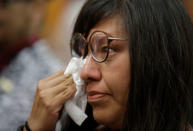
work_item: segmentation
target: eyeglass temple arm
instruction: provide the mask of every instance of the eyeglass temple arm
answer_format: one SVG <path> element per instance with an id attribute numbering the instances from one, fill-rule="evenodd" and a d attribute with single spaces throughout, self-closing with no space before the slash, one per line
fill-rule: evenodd
<path id="1" fill-rule="evenodd" d="M 129 39 L 123 38 L 118 38 L 112 37 L 108 37 L 109 40 L 121 40 L 122 41 L 127 40 Z"/>

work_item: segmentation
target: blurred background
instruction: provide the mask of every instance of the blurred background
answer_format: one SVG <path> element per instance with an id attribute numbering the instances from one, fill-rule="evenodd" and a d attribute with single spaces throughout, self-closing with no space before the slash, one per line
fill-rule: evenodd
<path id="1" fill-rule="evenodd" d="M 0 131 L 14 131 L 27 120 L 30 113 L 36 86 L 38 81 L 65 67 L 71 58 L 69 42 L 76 17 L 85 0 L 0 0 Z"/>
<path id="2" fill-rule="evenodd" d="M 85 1 L 86 0 L 0 0 L 0 131 L 15 131 L 19 125 L 24 124 L 30 112 L 36 87 L 36 83 L 41 79 L 49 75 L 66 66 L 71 57 L 70 52 L 70 47 L 69 45 L 73 27 L 79 11 Z M 185 6 L 193 22 L 193 0 L 183 0 Z"/>

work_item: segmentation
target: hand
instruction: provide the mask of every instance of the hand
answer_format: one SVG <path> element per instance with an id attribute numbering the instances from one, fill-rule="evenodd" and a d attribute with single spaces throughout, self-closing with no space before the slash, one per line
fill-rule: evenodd
<path id="1" fill-rule="evenodd" d="M 55 130 L 55 127 L 59 117 L 59 113 L 64 103 L 74 95 L 76 91 L 76 88 L 71 75 L 64 76 L 64 70 L 62 70 L 50 76 L 49 77 L 39 81 L 38 83 L 36 92 L 32 109 L 28 122 L 30 127 L 33 131 L 44 131 L 44 130 L 48 131 Z"/>

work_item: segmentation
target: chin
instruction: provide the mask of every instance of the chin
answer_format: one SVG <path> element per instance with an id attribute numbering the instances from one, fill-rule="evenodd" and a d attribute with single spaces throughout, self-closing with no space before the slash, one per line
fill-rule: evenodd
<path id="1" fill-rule="evenodd" d="M 99 124 L 104 125 L 104 126 L 109 128 L 112 129 L 119 129 L 121 128 L 121 124 L 122 122 L 120 118 L 119 117 L 118 119 L 116 114 L 112 112 L 107 111 L 106 112 L 104 108 L 102 109 L 97 109 L 93 108 L 93 114 L 94 118 Z"/>

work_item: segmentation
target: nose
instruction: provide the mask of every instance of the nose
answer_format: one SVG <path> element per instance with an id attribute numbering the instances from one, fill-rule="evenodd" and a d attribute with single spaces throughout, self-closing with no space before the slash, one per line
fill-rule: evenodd
<path id="1" fill-rule="evenodd" d="M 101 76 L 101 72 L 98 63 L 94 61 L 91 55 L 89 56 L 88 56 L 86 61 L 81 71 L 81 74 L 80 75 L 83 80 L 88 83 L 88 82 L 93 81 L 98 81 L 100 80 L 102 75 Z"/>

